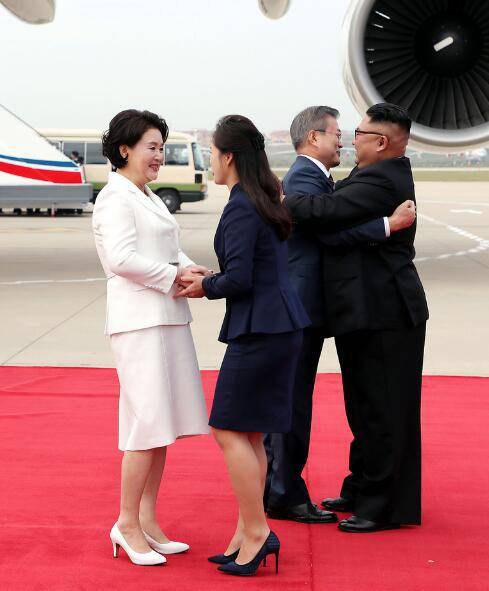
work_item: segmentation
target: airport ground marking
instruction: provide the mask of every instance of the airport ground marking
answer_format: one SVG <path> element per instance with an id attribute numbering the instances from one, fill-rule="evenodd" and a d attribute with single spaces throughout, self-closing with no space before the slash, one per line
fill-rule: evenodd
<path id="1" fill-rule="evenodd" d="M 442 260 L 456 256 L 461 256 L 478 253 L 489 249 L 489 240 L 483 238 L 456 226 L 443 222 L 425 214 L 418 214 L 418 218 L 446 228 L 450 231 L 454 233 L 479 243 L 476 247 L 459 251 L 434 256 L 420 257 L 415 259 L 416 263 L 424 262 L 428 260 Z M 37 284 L 78 283 L 87 283 L 105 281 L 107 277 L 97 277 L 95 278 L 63 279 L 52 279 L 22 280 L 6 282 L 0 282 L 0 286 L 11 286 Z M 489 207 L 489 203 L 469 202 L 460 202 L 429 200 L 423 200 L 423 203 L 427 203 L 445 205 L 456 205 L 460 204 L 469 205 L 475 205 L 485 207 Z M 466 212 L 475 213 L 483 213 L 470 210 L 450 210 L 456 213 Z"/>
<path id="2" fill-rule="evenodd" d="M 461 201 L 433 200 L 418 198 L 418 205 L 422 205 L 426 203 L 432 204 L 445 205 L 457 205 L 470 206 L 485 207 L 489 207 L 489 203 L 484 202 L 470 201 Z"/>
<path id="3" fill-rule="evenodd" d="M 418 218 L 446 228 L 450 231 L 460 236 L 462 236 L 478 243 L 479 244 L 475 247 L 451 253 L 446 253 L 436 256 L 420 257 L 415 259 L 416 264 L 422 262 L 429 260 L 442 260 L 457 256 L 464 256 L 470 254 L 475 254 L 489 249 L 489 240 L 483 238 L 456 226 L 440 221 L 424 214 L 418 214 Z"/>
<path id="4" fill-rule="evenodd" d="M 13 359 L 21 354 L 48 335 L 53 332 L 64 324 L 71 320 L 105 296 L 105 293 L 103 293 L 98 295 L 93 299 L 69 316 L 65 318 L 47 330 L 36 338 L 1 362 L 0 360 L 0 365 L 6 365 Z"/>
<path id="5" fill-rule="evenodd" d="M 102 281 L 106 281 L 106 277 L 100 277 L 98 278 L 90 278 L 68 279 L 61 279 L 57 280 L 53 279 L 26 280 L 22 280 L 6 282 L 0 282 L 0 285 L 15 285 L 38 284 L 42 284 L 65 283 L 85 283 Z"/>
<path id="6" fill-rule="evenodd" d="M 453 213 L 464 213 L 480 215 L 484 212 L 483 211 L 471 209 L 451 209 L 450 212 Z"/>

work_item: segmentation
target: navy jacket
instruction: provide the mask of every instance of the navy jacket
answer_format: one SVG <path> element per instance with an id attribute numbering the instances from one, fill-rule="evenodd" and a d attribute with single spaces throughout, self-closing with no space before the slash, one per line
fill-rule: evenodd
<path id="1" fill-rule="evenodd" d="M 324 246 L 337 247 L 352 245 L 368 242 L 378 242 L 387 240 L 383 218 L 378 218 L 361 225 L 337 232 L 324 233 L 317 235 L 313 226 L 305 221 L 295 223 L 293 231 L 288 241 L 289 259 L 289 276 L 314 326 L 323 326 L 327 315 L 325 308 L 328 304 L 325 300 L 323 277 L 323 254 Z M 303 156 L 298 156 L 283 180 L 284 194 L 289 195 L 321 195 L 334 193 L 334 184 L 314 162 Z"/>
<path id="2" fill-rule="evenodd" d="M 202 286 L 208 299 L 226 298 L 226 313 L 218 340 L 225 342 L 245 334 L 258 333 L 274 334 L 299 330 L 310 324 L 309 319 L 297 295 L 288 278 L 287 267 L 288 262 L 287 243 L 280 240 L 274 228 L 263 219 L 252 202 L 238 183 L 231 190 L 229 200 L 224 209 L 215 235 L 214 246 L 221 272 L 204 279 Z"/>

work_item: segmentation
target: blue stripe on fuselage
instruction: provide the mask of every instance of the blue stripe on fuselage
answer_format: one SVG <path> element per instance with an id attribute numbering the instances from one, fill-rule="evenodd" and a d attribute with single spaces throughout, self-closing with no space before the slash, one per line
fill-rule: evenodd
<path id="1" fill-rule="evenodd" d="M 12 161 L 20 162 L 30 164 L 34 164 L 52 166 L 57 166 L 67 168 L 76 168 L 78 167 L 74 162 L 54 161 L 33 159 L 16 157 L 0 154 L 0 158 Z"/>

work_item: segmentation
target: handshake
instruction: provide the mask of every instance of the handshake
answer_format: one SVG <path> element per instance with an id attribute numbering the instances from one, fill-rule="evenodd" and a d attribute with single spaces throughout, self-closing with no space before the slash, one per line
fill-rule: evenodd
<path id="1" fill-rule="evenodd" d="M 199 298 L 204 297 L 205 293 L 202 287 L 202 283 L 204 278 L 213 274 L 213 271 L 201 265 L 192 265 L 182 268 L 178 268 L 174 283 L 176 288 L 175 298 L 185 297 L 190 298 Z"/>

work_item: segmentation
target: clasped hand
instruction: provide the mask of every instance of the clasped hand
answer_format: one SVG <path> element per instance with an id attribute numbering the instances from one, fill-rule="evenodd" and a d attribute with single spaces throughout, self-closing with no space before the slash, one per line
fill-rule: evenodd
<path id="1" fill-rule="evenodd" d="M 175 279 L 175 283 L 177 292 L 174 296 L 176 298 L 184 297 L 191 298 L 198 298 L 203 297 L 205 293 L 202 287 L 202 283 L 204 278 L 213 274 L 213 272 L 205 267 L 200 265 L 191 265 L 182 269 L 179 268 Z"/>

